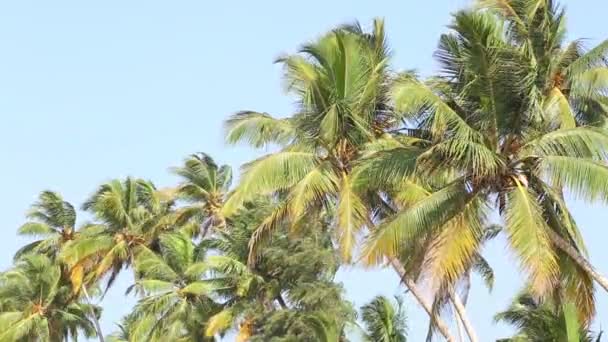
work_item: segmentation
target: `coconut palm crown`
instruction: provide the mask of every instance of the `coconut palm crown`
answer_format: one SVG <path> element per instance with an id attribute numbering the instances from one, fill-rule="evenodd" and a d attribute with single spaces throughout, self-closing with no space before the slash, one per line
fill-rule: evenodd
<path id="1" fill-rule="evenodd" d="M 88 314 L 94 311 L 96 316 L 100 315 L 101 311 L 99 307 L 83 303 L 75 296 L 68 278 L 63 276 L 63 272 L 58 264 L 45 255 L 29 254 L 19 259 L 14 267 L 0 275 L 0 341 L 39 341 L 60 342 L 70 338 L 74 341 L 78 341 L 78 336 L 92 337 L 97 336 L 94 323 Z"/>
<path id="2" fill-rule="evenodd" d="M 258 242 L 265 239 L 278 226 L 277 221 L 288 218 L 295 224 L 304 213 L 332 206 L 336 213 L 335 236 L 346 259 L 350 259 L 357 235 L 366 220 L 365 205 L 354 193 L 349 174 L 361 147 L 376 137 L 393 124 L 390 109 L 386 104 L 386 86 L 389 54 L 386 46 L 383 21 L 375 20 L 373 33 L 366 33 L 357 25 L 344 26 L 334 30 L 312 43 L 303 46 L 298 54 L 285 56 L 277 61 L 285 67 L 285 80 L 288 90 L 298 98 L 299 108 L 294 114 L 286 118 L 278 119 L 267 114 L 247 111 L 235 114 L 226 123 L 228 143 L 244 141 L 254 146 L 263 146 L 270 143 L 280 144 L 280 150 L 245 165 L 240 183 L 226 203 L 225 212 L 229 214 L 253 196 L 284 193 L 284 204 L 261 224 L 252 241 L 252 256 Z"/>
<path id="3" fill-rule="evenodd" d="M 550 33 L 532 34 L 526 39 L 516 39 L 514 19 L 484 2 L 491 9 L 463 11 L 455 14 L 451 33 L 442 36 L 436 55 L 443 67 L 443 74 L 423 82 L 411 73 L 404 73 L 393 83 L 391 95 L 396 111 L 401 113 L 409 126 L 400 133 L 370 145 L 368 158 L 360 164 L 359 172 L 366 182 L 383 184 L 387 190 L 399 185 L 426 180 L 421 184 L 433 188 L 410 201 L 404 209 L 384 222 L 369 238 L 364 253 L 369 263 L 379 262 L 388 253 L 394 255 L 432 236 L 440 236 L 429 252 L 430 272 L 442 283 L 454 284 L 470 265 L 481 246 L 490 213 L 496 209 L 502 220 L 509 245 L 519 258 L 533 293 L 542 297 L 558 287 L 571 296 L 587 320 L 594 312 L 591 276 L 608 290 L 608 285 L 585 259 L 585 248 L 577 227 L 564 200 L 563 191 L 588 201 L 608 199 L 608 169 L 605 165 L 608 145 L 608 133 L 602 128 L 590 126 L 578 113 L 578 99 L 571 98 L 556 104 L 554 91 L 546 90 L 539 80 L 545 71 L 522 67 L 522 63 L 528 63 L 538 50 L 536 39 L 547 39 Z M 529 4 L 532 15 L 525 20 L 542 19 L 544 28 L 553 25 L 563 28 L 561 13 L 551 1 L 512 1 L 504 4 Z M 562 73 L 578 71 L 584 66 L 595 65 L 606 70 L 603 54 L 594 49 L 573 57 Z M 571 90 L 577 86 L 576 77 L 569 81 Z M 605 93 L 596 91 L 594 96 L 606 100 Z"/>

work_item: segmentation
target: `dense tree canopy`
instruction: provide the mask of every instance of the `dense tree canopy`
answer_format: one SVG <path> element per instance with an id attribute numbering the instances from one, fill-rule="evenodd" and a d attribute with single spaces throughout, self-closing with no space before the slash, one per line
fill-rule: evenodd
<path id="1" fill-rule="evenodd" d="M 405 291 L 429 316 L 428 337 L 451 341 L 479 341 L 466 311 L 472 272 L 480 275 L 491 290 L 495 273 L 483 254 L 486 243 L 502 233 L 519 261 L 526 284 L 511 306 L 494 317 L 513 326 L 516 332 L 502 341 L 600 341 L 602 333 L 590 331 L 596 313 L 595 284 L 608 291 L 608 280 L 591 265 L 581 232 L 566 203 L 565 193 L 590 202 L 608 202 L 608 40 L 587 48 L 582 40 L 566 41 L 565 9 L 552 0 L 478 0 L 474 7 L 454 13 L 448 32 L 441 36 L 435 56 L 441 67 L 436 74 L 424 78 L 411 71 L 395 73 L 383 19 L 374 20 L 369 31 L 358 24 L 341 25 L 276 61 L 283 66 L 287 91 L 298 100 L 292 114 L 280 117 L 249 109 L 227 117 L 225 127 L 228 144 L 245 143 L 256 148 L 272 146 L 271 152 L 242 166 L 239 181 L 233 185 L 231 166 L 219 165 L 206 153 L 193 154 L 172 170 L 180 182 L 162 190 L 149 181 L 130 177 L 112 180 L 97 187 L 81 207 L 91 216 L 91 222 L 77 223 L 75 207 L 53 191 L 42 191 L 17 233 L 37 239 L 17 251 L 12 268 L 0 273 L 0 341 L 61 341 L 83 337 L 112 341 L 215 341 L 230 335 L 238 341 L 366 341 L 407 342 L 408 330 L 403 299 L 378 296 L 357 310 L 334 277 L 342 265 L 388 266 L 398 274 Z M 103 309 L 91 303 L 92 296 L 99 300 L 125 270 L 133 274 L 133 282 L 125 295 L 137 297 L 137 304 L 113 332 L 101 331 L 98 321 Z"/>

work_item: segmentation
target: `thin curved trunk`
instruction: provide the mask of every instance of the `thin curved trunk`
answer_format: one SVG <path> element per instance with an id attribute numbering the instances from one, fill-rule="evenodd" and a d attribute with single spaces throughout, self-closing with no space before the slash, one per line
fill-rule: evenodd
<path id="1" fill-rule="evenodd" d="M 460 298 L 457 294 L 452 291 L 449 295 L 452 302 L 456 310 L 459 320 L 463 325 L 468 337 L 471 342 L 479 342 L 475 331 L 466 313 L 466 309 Z"/>
<path id="2" fill-rule="evenodd" d="M 548 228 L 548 235 L 554 245 L 569 256 L 573 260 L 582 268 L 591 275 L 594 280 L 608 293 L 608 279 L 595 270 L 595 269 L 588 260 L 567 241 L 554 231 Z"/>
<path id="3" fill-rule="evenodd" d="M 412 294 L 416 300 L 422 307 L 426 311 L 434 325 L 435 325 L 441 334 L 445 337 L 448 342 L 455 342 L 457 341 L 451 334 L 447 325 L 439 315 L 433 312 L 432 307 L 423 297 L 417 286 L 414 281 L 407 276 L 404 268 L 401 264 L 397 259 L 391 258 L 390 261 L 391 265 L 400 277 L 402 282 L 408 289 Z"/>
<path id="4" fill-rule="evenodd" d="M 464 342 L 464 328 L 461 320 L 459 317 L 457 312 L 455 310 L 453 313 L 455 321 L 457 325 L 458 341 L 460 342 Z"/>
<path id="5" fill-rule="evenodd" d="M 96 314 L 91 305 L 91 299 L 85 286 L 83 285 L 82 284 L 81 288 L 87 302 L 91 309 L 91 314 L 95 328 L 96 331 L 100 342 L 104 342 L 104 339 L 100 324 Z"/>

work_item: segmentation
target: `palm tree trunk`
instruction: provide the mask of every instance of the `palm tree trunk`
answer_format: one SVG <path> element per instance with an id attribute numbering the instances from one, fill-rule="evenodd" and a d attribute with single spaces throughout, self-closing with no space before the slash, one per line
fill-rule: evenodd
<path id="1" fill-rule="evenodd" d="M 398 260 L 392 257 L 390 260 L 391 265 L 400 277 L 402 282 L 408 289 L 412 294 L 416 300 L 422 307 L 426 311 L 430 318 L 433 323 L 448 342 L 455 342 L 457 341 L 451 334 L 447 325 L 439 315 L 433 312 L 431 305 L 424 299 L 416 284 L 407 276 L 404 268 Z"/>
<path id="2" fill-rule="evenodd" d="M 91 303 L 91 299 L 85 286 L 86 285 L 82 285 L 81 288 L 87 302 L 87 303 L 90 307 L 91 314 L 95 328 L 96 331 L 98 336 L 99 342 L 104 342 L 104 339 L 100 324 L 96 314 L 93 308 Z"/>
<path id="3" fill-rule="evenodd" d="M 455 321 L 457 325 L 458 341 L 460 342 L 464 342 L 464 330 L 462 322 L 459 317 L 457 312 L 455 310 L 453 313 Z"/>
<path id="4" fill-rule="evenodd" d="M 604 290 L 608 292 L 608 279 L 595 270 L 595 269 L 588 260 L 567 241 L 554 231 L 550 229 L 547 230 L 550 239 L 555 246 L 565 253 L 582 268 L 588 273 L 592 276 L 592 277 Z"/>
<path id="5" fill-rule="evenodd" d="M 459 296 L 455 292 L 451 291 L 449 295 L 452 302 L 456 310 L 459 320 L 463 325 L 468 337 L 471 342 L 478 342 L 477 336 L 472 324 L 468 318 L 464 304 L 461 301 Z"/>

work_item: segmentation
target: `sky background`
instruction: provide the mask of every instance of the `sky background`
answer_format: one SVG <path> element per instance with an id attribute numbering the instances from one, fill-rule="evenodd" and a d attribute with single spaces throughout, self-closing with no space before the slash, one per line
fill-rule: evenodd
<path id="1" fill-rule="evenodd" d="M 279 54 L 296 51 L 297 47 L 339 24 L 358 20 L 368 28 L 373 17 L 384 17 L 394 56 L 392 65 L 396 70 L 416 68 L 423 75 L 431 74 L 437 67 L 432 56 L 440 34 L 446 32 L 451 13 L 468 5 L 466 0 L 400 1 L 343 0 L 337 1 L 308 0 L 304 2 L 276 1 L 159 1 L 147 0 L 117 1 L 37 1 L 0 1 L 0 269 L 9 268 L 13 254 L 26 240 L 15 237 L 15 229 L 24 222 L 24 213 L 42 189 L 58 190 L 72 203 L 80 205 L 99 184 L 110 179 L 131 175 L 152 180 L 159 186 L 171 186 L 177 180 L 166 170 L 192 152 L 205 151 L 222 163 L 238 166 L 264 152 L 226 146 L 223 141 L 222 122 L 227 116 L 239 110 L 249 109 L 284 115 L 292 112 L 294 99 L 285 95 L 282 88 L 280 67 L 271 63 Z M 510 328 L 492 323 L 493 314 L 508 305 L 521 283 L 515 260 L 501 241 L 497 240 L 486 247 L 486 255 L 496 271 L 496 286 L 490 296 L 477 278 L 467 308 L 482 341 L 491 341 L 509 334 Z M 608 217 L 605 207 L 570 201 L 589 248 L 592 261 L 603 274 L 608 274 L 608 257 L 606 225 Z M 388 271 L 364 272 L 355 266 L 338 273 L 349 297 L 358 306 L 379 294 L 402 294 L 397 278 Z M 570 37 L 584 37 L 596 42 L 608 36 L 605 20 L 608 4 L 605 0 L 566 0 Z M 131 279 L 124 275 L 104 300 L 103 331 L 108 334 L 122 315 L 128 312 L 135 299 L 122 296 Z M 412 302 L 407 301 L 411 341 L 423 341 L 427 328 L 427 317 Z M 598 319 L 595 327 L 608 326 L 608 294 L 598 290 Z"/>

